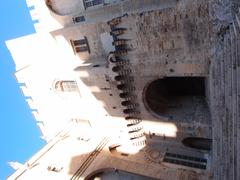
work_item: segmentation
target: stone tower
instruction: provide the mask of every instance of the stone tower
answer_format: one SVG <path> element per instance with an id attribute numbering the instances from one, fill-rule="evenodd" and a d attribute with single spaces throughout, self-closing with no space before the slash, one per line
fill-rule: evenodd
<path id="1" fill-rule="evenodd" d="M 6 42 L 16 65 L 16 78 L 42 133 L 42 138 L 46 140 L 47 145 L 8 178 L 9 180 L 56 179 L 137 179 L 188 180 L 196 179 L 235 180 L 240 179 L 240 141 L 240 120 L 239 116 L 240 100 L 240 48 L 240 2 L 235 0 L 82 0 L 26 0 L 35 26 L 36 33 Z"/>

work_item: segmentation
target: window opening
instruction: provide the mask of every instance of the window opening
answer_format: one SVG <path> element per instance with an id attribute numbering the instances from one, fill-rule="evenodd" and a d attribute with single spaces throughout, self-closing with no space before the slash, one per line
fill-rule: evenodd
<path id="1" fill-rule="evenodd" d="M 190 156 L 178 154 L 172 153 L 166 153 L 163 161 L 165 162 L 181 165 L 190 167 L 195 168 L 202 169 L 206 169 L 207 165 L 207 159 L 203 158 Z"/>
<path id="2" fill-rule="evenodd" d="M 74 40 L 73 42 L 74 46 L 86 45 L 84 44 L 86 44 L 86 40 L 85 39 L 81 39 L 79 40 Z"/>
<path id="3" fill-rule="evenodd" d="M 90 53 L 89 45 L 86 37 L 84 35 L 84 39 L 74 40 L 73 39 L 72 44 L 74 47 L 75 52 L 79 53 L 82 52 L 88 52 Z"/>
<path id="4" fill-rule="evenodd" d="M 78 91 L 78 87 L 76 82 L 74 81 L 59 81 L 55 84 L 55 88 L 57 91 L 70 92 L 74 92 Z"/>
<path id="5" fill-rule="evenodd" d="M 73 22 L 76 23 L 85 21 L 85 17 L 83 16 L 79 16 L 74 18 L 73 17 Z"/>
<path id="6" fill-rule="evenodd" d="M 93 6 L 99 5 L 104 3 L 104 0 L 84 0 L 84 4 L 85 8 L 86 9 Z"/>
<path id="7" fill-rule="evenodd" d="M 82 46 L 78 47 L 75 48 L 76 52 L 83 52 L 88 51 L 88 47 L 84 46 L 80 47 Z"/>

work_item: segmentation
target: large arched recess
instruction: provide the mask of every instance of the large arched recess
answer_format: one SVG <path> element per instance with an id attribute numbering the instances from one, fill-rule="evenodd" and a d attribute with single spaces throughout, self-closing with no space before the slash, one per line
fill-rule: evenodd
<path id="1" fill-rule="evenodd" d="M 210 118 L 208 107 L 206 102 L 205 91 L 205 81 L 204 77 L 166 77 L 161 79 L 157 79 L 151 82 L 144 88 L 143 95 L 144 104 L 147 110 L 156 117 L 166 117 L 170 119 L 176 120 L 180 120 L 189 122 L 194 121 L 206 121 L 206 118 Z M 203 118 L 200 120 L 198 119 Z"/>

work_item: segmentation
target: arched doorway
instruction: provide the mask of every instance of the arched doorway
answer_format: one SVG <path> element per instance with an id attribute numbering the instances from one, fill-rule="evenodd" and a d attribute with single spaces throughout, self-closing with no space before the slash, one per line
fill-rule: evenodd
<path id="1" fill-rule="evenodd" d="M 143 93 L 145 107 L 155 116 L 160 117 L 167 117 L 174 120 L 180 120 L 184 122 L 191 122 L 197 120 L 204 121 L 209 120 L 209 112 L 207 104 L 205 100 L 205 84 L 204 77 L 168 77 L 156 80 L 147 85 L 144 90 L 144 95 Z"/>

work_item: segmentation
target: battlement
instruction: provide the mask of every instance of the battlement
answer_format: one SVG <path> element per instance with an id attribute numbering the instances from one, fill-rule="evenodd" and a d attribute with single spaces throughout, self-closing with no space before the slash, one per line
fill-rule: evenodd
<path id="1" fill-rule="evenodd" d="M 40 0 L 26 0 L 27 5 L 29 9 L 29 12 L 33 22 L 36 32 L 41 32 L 45 31 L 49 32 L 54 30 L 59 29 L 63 27 L 52 15 L 44 1 Z"/>

